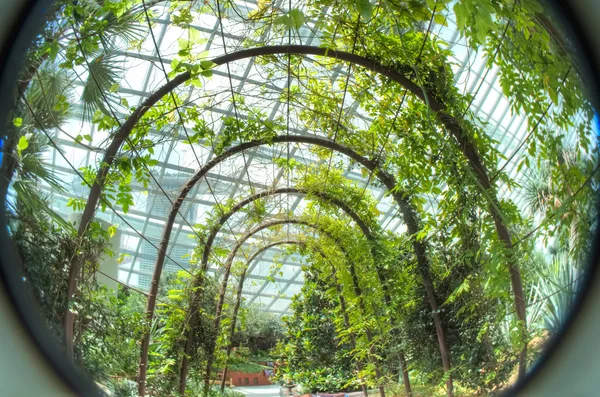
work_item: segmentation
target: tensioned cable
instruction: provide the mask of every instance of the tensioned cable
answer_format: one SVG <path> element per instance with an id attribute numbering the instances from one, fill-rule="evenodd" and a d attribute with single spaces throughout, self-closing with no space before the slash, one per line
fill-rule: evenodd
<path id="1" fill-rule="evenodd" d="M 124 287 L 137 293 L 143 295 L 147 297 L 150 295 L 127 284 L 120 281 L 100 270 L 96 270 L 96 272 L 102 274 L 102 275 Z M 186 310 L 182 309 L 182 308 L 172 304 L 163 301 L 157 298 L 156 299 L 156 300 L 159 304 L 173 308 L 181 311 L 185 313 L 186 313 Z"/>
<path id="2" fill-rule="evenodd" d="M 405 89 L 397 111 L 392 122 L 392 124 L 386 135 L 386 137 L 376 158 L 375 163 L 380 164 L 381 156 L 395 126 L 396 122 L 401 110 L 407 95 L 408 90 Z M 418 55 L 415 65 L 415 69 L 419 64 L 429 35 L 432 27 L 435 14 L 437 8 L 437 4 L 433 7 L 432 13 L 425 36 Z M 364 188 L 361 194 L 361 202 L 373 176 L 373 171 L 371 171 L 368 178 Z M 414 76 L 415 70 L 413 70 L 411 76 Z M 399 212 L 399 207 L 396 211 L 397 215 Z M 394 218 L 395 217 L 390 217 L 390 220 Z M 382 229 L 385 230 L 385 227 Z"/>
<path id="3" fill-rule="evenodd" d="M 341 118 L 344 108 L 344 104 L 348 89 L 350 76 L 352 71 L 352 63 L 349 63 L 348 67 L 348 71 L 346 77 L 345 85 L 337 121 L 336 126 L 333 137 L 333 143 L 335 143 L 338 135 Z M 329 156 L 328 164 L 325 177 L 324 186 L 324 191 L 327 191 L 327 188 L 329 180 L 329 173 L 333 157 L 333 152 L 332 150 Z M 357 40 L 358 36 L 358 32 L 360 24 L 361 17 L 359 13 L 357 20 L 351 53 L 354 54 L 356 47 Z M 321 206 L 319 209 L 318 218 L 321 214 Z M 313 236 L 317 232 L 313 232 Z"/>
<path id="4" fill-rule="evenodd" d="M 546 108 L 543 113 L 540 117 L 527 135 L 520 144 L 518 148 L 512 153 L 506 161 L 501 167 L 495 174 L 491 176 L 490 181 L 492 184 L 496 179 L 509 164 L 512 160 L 518 153 L 526 142 L 534 133 L 537 129 L 547 114 L 552 104 L 551 102 Z M 571 70 L 570 66 L 563 79 L 563 86 L 566 82 L 566 80 Z M 396 215 L 392 215 L 384 228 L 388 226 Z M 482 194 L 480 190 L 474 195 L 474 199 L 476 199 Z M 468 107 L 465 111 L 465 115 L 468 109 Z M 437 155 L 441 154 L 441 150 Z M 496 50 L 495 54 L 499 53 Z M 501 43 L 498 48 L 499 50 Z M 469 105 L 473 102 L 471 101 Z M 395 214 L 397 214 L 397 210 Z"/>
<path id="5" fill-rule="evenodd" d="M 509 157 L 504 164 L 495 174 L 491 176 L 490 181 L 492 184 L 496 179 L 501 173 L 504 169 L 512 160 L 518 153 L 526 142 L 534 133 L 537 129 L 541 122 L 544 118 L 552 105 L 551 102 L 546 108 L 542 116 L 538 119 L 536 123 L 528 134 L 523 140 L 516 150 Z M 566 80 L 571 70 L 571 67 L 569 67 L 563 79 L 563 83 L 562 88 L 566 84 Z M 482 193 L 481 191 L 477 191 L 473 197 L 473 201 L 480 197 Z M 542 226 L 540 224 L 536 229 Z M 454 220 L 458 215 L 456 214 Z M 453 220 L 449 222 L 450 224 Z"/>
<path id="6" fill-rule="evenodd" d="M 485 73 L 481 79 L 479 84 L 477 88 L 471 98 L 466 108 L 461 115 L 460 119 L 464 118 L 474 101 L 481 88 L 485 82 L 488 74 L 492 67 L 491 66 L 487 68 Z M 510 19 L 506 24 L 502 35 L 498 45 L 492 57 L 492 63 L 498 54 L 507 31 L 510 24 Z M 400 210 L 396 210 L 383 228 L 387 228 L 391 222 L 398 214 Z M 439 152 L 431 159 L 437 159 L 445 149 L 448 146 L 446 141 Z M 431 22 L 433 19 L 430 21 L 430 25 L 428 29 L 428 34 L 431 27 Z M 425 40 L 421 49 L 421 51 L 423 50 L 425 44 Z M 424 39 L 427 40 L 427 37 Z M 421 52 L 419 56 L 421 56 Z M 434 10 L 435 13 L 435 7 Z"/>
<path id="7" fill-rule="evenodd" d="M 501 37 L 492 57 L 492 64 L 487 68 L 478 85 L 467 106 L 461 115 L 459 120 L 463 120 L 466 115 L 478 94 L 481 88 L 486 81 L 487 77 L 493 66 L 496 58 L 501 48 L 510 24 L 510 18 L 506 23 L 503 33 Z M 447 146 L 447 141 L 437 154 L 433 159 L 438 159 Z M 516 7 L 516 1 L 512 8 Z M 469 72 L 471 69 L 469 66 Z"/>
<path id="8" fill-rule="evenodd" d="M 565 285 L 562 286 L 552 293 L 551 293 L 525 305 L 525 309 L 543 302 L 552 297 L 564 291 L 587 275 L 587 273 L 584 273 Z M 460 332 L 468 331 L 477 330 L 483 328 L 480 326 L 472 327 L 464 327 L 457 330 Z M 505 312 L 504 315 L 506 317 L 511 315 L 516 314 L 516 310 L 513 310 Z M 429 337 L 435 337 L 435 334 L 430 334 Z"/>
<path id="9" fill-rule="evenodd" d="M 236 124 L 238 131 L 238 135 L 241 131 L 239 120 L 239 116 L 236 103 L 235 95 L 235 91 L 233 86 L 230 67 L 229 63 L 226 64 L 227 70 L 228 80 L 230 88 L 231 94 L 232 105 L 234 112 Z M 221 9 L 220 4 L 220 0 L 216 0 L 216 4 L 218 16 L 220 32 L 223 45 L 223 50 L 226 55 L 227 53 L 227 49 L 224 32 Z M 247 160 L 244 152 L 241 153 L 244 164 L 244 172 L 247 177 L 251 192 L 254 190 L 249 173 Z M 263 231 L 261 230 L 260 234 L 264 244 L 266 240 Z M 246 255 L 244 248 L 241 248 L 243 254 Z M 237 243 L 237 237 L 236 240 Z"/>
<path id="10" fill-rule="evenodd" d="M 100 197 L 109 208 L 126 224 L 136 233 L 158 250 L 157 246 L 145 237 L 119 214 L 116 211 L 105 198 L 101 195 Z M 46 136 L 55 148 L 67 163 L 78 175 L 86 184 L 87 186 L 91 188 L 90 184 L 88 183 L 75 167 L 71 164 L 58 147 L 54 141 L 42 127 L 42 131 Z M 21 92 L 20 94 L 23 100 L 26 104 L 33 117 L 35 118 L 39 125 L 41 125 L 37 116 L 34 112 L 23 93 Z M 166 255 L 168 259 L 169 259 L 178 266 L 189 273 L 182 265 L 172 259 L 170 256 Z M 95 83 L 99 86 L 97 81 L 93 75 L 90 70 L 90 74 L 94 79 Z M 110 105 L 103 93 L 103 97 L 109 107 Z M 120 124 L 116 117 L 113 111 L 113 115 L 116 121 Z M 76 73 L 76 76 L 81 80 L 80 75 Z M 182 217 L 184 220 L 186 219 Z M 89 62 L 88 67 L 89 69 Z"/>
<path id="11" fill-rule="evenodd" d="M 539 225 L 526 234 L 521 238 L 513 242 L 513 248 L 519 245 L 524 241 L 528 239 L 534 235 L 534 233 L 542 227 L 546 221 L 552 218 L 557 214 L 558 210 L 562 208 L 568 204 L 564 204 L 555 211 L 547 215 L 541 220 Z M 571 200 L 579 194 L 590 182 L 593 177 L 598 170 L 600 170 L 600 164 L 598 164 L 588 177 L 584 183 L 579 187 L 577 191 L 566 200 Z M 427 237 L 422 241 L 429 241 L 436 236 L 431 235 Z M 476 270 L 468 274 L 475 274 L 479 271 Z"/>
<path id="12" fill-rule="evenodd" d="M 142 166 L 145 168 L 149 175 L 156 184 L 159 189 L 165 196 L 169 202 L 173 205 L 173 201 L 145 163 L 141 162 Z M 73 27 L 74 33 L 81 51 L 84 56 L 85 61 L 88 67 L 88 70 L 96 85 L 100 88 L 100 86 L 95 76 L 92 72 L 88 61 L 85 53 L 82 47 L 76 31 L 74 25 Z M 111 105 L 110 106 L 110 102 L 102 90 L 99 90 L 102 96 L 117 124 L 121 127 L 122 126 Z M 181 212 L 179 209 L 178 213 L 182 219 L 190 228 L 194 234 L 198 237 L 199 241 L 203 241 L 202 237 L 198 233 Z M 127 142 L 137 156 L 141 158 L 141 156 L 139 152 L 133 143 L 129 138 L 125 138 Z M 103 40 L 101 40 L 103 46 L 106 52 L 106 48 Z M 183 127 L 185 131 L 185 128 L 183 121 L 182 122 Z M 159 250 L 153 243 L 152 245 Z M 77 73 L 77 75 L 81 80 L 81 78 Z M 137 230 L 136 233 L 141 234 Z M 186 136 L 188 135 L 186 131 Z M 168 258 L 172 260 L 169 256 Z M 221 261 L 217 259 L 219 262 Z M 188 138 L 189 141 L 189 135 Z"/>
<path id="13" fill-rule="evenodd" d="M 98 273 L 99 273 L 103 275 L 109 279 L 116 282 L 117 283 L 142 295 L 147 296 L 148 296 L 148 294 L 131 286 L 130 286 L 107 274 L 101 270 L 99 269 L 98 269 L 93 272 Z M 164 305 L 169 306 L 170 306 L 179 310 L 184 311 L 183 309 L 171 304 L 162 301 L 157 299 L 158 302 Z M 11 203 L 6 203 L 11 206 L 14 211 L 20 216 L 23 217 L 23 214 Z"/>
<path id="14" fill-rule="evenodd" d="M 73 165 L 64 154 L 48 133 L 44 128 L 40 128 L 51 144 L 69 166 L 89 188 L 92 188 L 90 184 Z M 158 247 L 137 230 L 121 215 L 120 215 L 107 199 L 102 195 L 100 195 L 100 200 L 102 200 L 106 206 L 112 210 L 114 214 L 118 217 L 138 235 L 158 250 Z M 41 125 L 39 120 L 36 115 L 31 106 L 21 91 L 20 95 L 32 115 L 38 124 Z M 165 256 L 172 261 L 172 262 L 191 275 L 191 273 L 184 267 L 168 255 Z"/>
<path id="15" fill-rule="evenodd" d="M 544 111 L 541 117 L 539 118 L 534 126 L 527 136 L 525 136 L 523 140 L 520 144 L 515 150 L 509 157 L 501 168 L 497 171 L 495 175 L 492 176 L 491 181 L 494 181 L 499 175 L 508 165 L 512 160 L 518 153 L 533 134 L 537 129 L 543 119 L 544 119 L 552 105 L 552 102 L 550 102 Z M 572 69 L 570 65 L 563 79 L 563 88 L 570 71 Z"/>
<path id="16" fill-rule="evenodd" d="M 513 246 L 517 246 L 523 241 L 530 237 L 538 230 L 543 226 L 546 221 L 556 216 L 557 212 L 558 211 L 554 211 L 546 216 L 542 219 L 539 225 L 526 234 L 521 238 L 513 242 Z M 596 173 L 600 168 L 600 162 L 596 167 L 591 173 L 583 184 L 579 188 L 575 193 L 568 198 L 568 200 L 572 200 L 587 186 Z M 560 210 L 564 206 L 568 205 L 570 203 L 566 203 L 561 205 Z"/>
<path id="17" fill-rule="evenodd" d="M 145 15 L 151 37 L 164 75 L 167 82 L 171 81 L 170 80 L 166 71 L 162 57 L 160 53 L 159 47 L 154 34 L 148 12 L 146 5 L 145 0 L 142 0 Z M 181 126 L 188 141 L 199 167 L 202 168 L 202 165 L 198 157 L 188 133 L 175 97 L 172 91 L 169 91 L 180 120 Z M 221 211 L 222 207 L 214 192 L 213 188 L 211 187 L 209 179 L 205 176 L 205 181 L 207 184 L 208 189 L 212 196 L 215 202 L 215 204 Z M 220 258 L 211 250 L 210 255 L 218 261 L 222 268 L 224 265 Z M 200 243 L 204 244 L 205 240 L 192 228 Z M 228 225 L 230 232 L 235 240 L 237 241 L 237 237 L 229 224 Z M 169 200 L 173 206 L 172 200 L 168 197 Z M 183 217 L 178 210 L 179 214 Z"/>
<path id="18" fill-rule="evenodd" d="M 291 80 L 291 54 L 287 53 L 287 105 L 286 110 L 287 114 L 286 121 L 286 136 L 290 137 L 289 136 L 290 124 L 290 102 Z M 286 164 L 289 168 L 290 156 L 290 142 L 287 142 L 286 149 L 287 147 L 286 158 Z M 287 172 L 286 179 L 286 187 L 290 188 L 290 172 Z M 289 197 L 288 195 L 286 200 L 287 208 L 287 212 L 289 217 L 290 209 Z M 291 29 L 288 29 L 288 45 L 291 45 Z M 290 0 L 288 2 L 288 15 L 292 9 L 292 1 Z M 286 225 L 287 238 L 289 241 L 289 226 L 291 225 Z"/>
<path id="19" fill-rule="evenodd" d="M 389 129 L 384 142 L 376 158 L 375 162 L 379 163 L 382 154 L 391 134 L 403 105 L 407 94 L 407 90 L 405 89 L 402 99 L 393 119 L 391 128 Z M 432 26 L 433 18 L 435 14 L 435 8 L 434 8 L 423 43 L 421 45 L 419 54 L 417 58 L 417 64 L 419 63 Z M 367 189 L 373 176 L 373 171 L 371 171 L 368 178 L 366 183 L 363 189 L 362 189 L 360 201 L 363 199 Z M 339 127 L 341 112 L 340 110 L 340 114 L 338 118 L 338 122 L 336 125 L 336 133 L 334 136 L 334 143 L 335 141 L 335 136 L 337 136 L 337 129 Z M 348 80 L 350 73 L 350 69 L 347 76 L 346 86 L 346 90 L 348 85 Z M 342 110 L 343 106 L 344 101 L 342 101 Z M 356 35 L 354 45 L 356 44 Z M 354 46 L 352 51 L 354 53 Z M 345 90 L 344 97 L 345 97 L 346 92 Z M 288 101 L 289 99 L 289 93 L 288 95 Z M 330 157 L 330 163 L 331 161 L 331 155 Z M 390 219 L 394 219 L 392 216 Z M 396 213 L 400 210 L 398 209 Z M 329 172 L 329 166 L 328 169 Z"/>

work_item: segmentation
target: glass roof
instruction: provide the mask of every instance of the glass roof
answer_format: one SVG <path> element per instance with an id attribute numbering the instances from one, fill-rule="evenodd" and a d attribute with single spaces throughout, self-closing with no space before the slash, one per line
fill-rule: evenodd
<path id="1" fill-rule="evenodd" d="M 336 96 L 343 105 L 339 114 L 356 125 L 367 127 L 372 121 L 368 113 L 344 87 L 346 79 L 349 85 L 360 86 L 347 63 L 305 55 L 294 73 L 287 74 L 287 56 L 276 56 L 279 62 L 266 64 L 254 58 L 215 67 L 211 78 L 203 78 L 202 87 L 182 86 L 175 90 L 181 111 L 192 105 L 203 106 L 202 117 L 213 131 L 223 131 L 226 116 L 246 118 L 250 112 L 260 113 L 261 120 L 283 120 L 289 134 L 314 134 L 328 136 L 323 132 L 309 128 L 300 116 L 302 109 L 293 97 L 288 103 L 288 86 L 302 87 L 302 77 L 306 72 L 331 83 L 332 91 L 326 95 Z M 125 254 L 119 266 L 119 281 L 137 288 L 148 289 L 161 233 L 171 206 L 181 187 L 194 172 L 216 155 L 208 143 L 191 145 L 186 143 L 186 133 L 178 121 L 177 112 L 172 109 L 165 117 L 169 126 L 152 131 L 153 139 L 162 141 L 155 149 L 155 156 L 159 161 L 151 170 L 158 183 L 152 181 L 147 188 L 138 183 L 132 184 L 135 203 L 126 214 L 118 205 L 115 212 L 108 209 L 96 216 L 118 227 L 121 232 L 120 254 Z M 276 144 L 252 149 L 225 161 L 213 169 L 189 194 L 176 221 L 168 249 L 167 272 L 190 268 L 188 257 L 196 244 L 190 225 L 204 224 L 217 205 L 247 197 L 251 190 L 289 186 L 291 180 L 272 159 L 290 157 L 305 165 L 319 160 L 312 147 L 301 144 Z M 488 68 L 485 55 L 472 50 L 456 30 L 453 11 L 446 12 L 447 27 L 433 23 L 429 35 L 444 42 L 451 53 L 455 84 L 462 93 L 474 95 L 471 109 L 485 122 L 487 131 L 497 142 L 496 147 L 509 160 L 499 159 L 502 167 L 507 160 L 506 173 L 518 182 L 523 181 L 516 168 L 526 148 L 520 145 L 530 130 L 524 115 L 512 112 L 499 84 L 496 66 Z M 152 6 L 152 32 L 155 42 L 149 32 L 138 48 L 118 46 L 118 59 L 124 71 L 116 93 L 121 103 L 112 110 L 124 121 L 129 107 L 135 107 L 166 82 L 165 73 L 171 72 L 171 63 L 180 50 L 180 39 L 187 39 L 187 33 L 172 23 L 173 15 L 166 4 Z M 193 13 L 194 49 L 209 59 L 244 48 L 252 40 L 258 43 L 320 45 L 319 20 L 310 20 L 293 35 L 282 35 L 270 30 L 257 31 L 255 25 L 244 20 L 248 13 L 257 9 L 257 2 L 237 1 L 234 8 L 228 8 L 220 19 L 213 3 Z M 80 106 L 56 135 L 67 161 L 56 151 L 49 151 L 46 158 L 68 187 L 69 197 L 56 193 L 48 186 L 42 187 L 53 196 L 53 207 L 66 217 L 74 211 L 66 205 L 70 197 L 86 198 L 88 190 L 73 169 L 100 163 L 103 152 L 92 148 L 104 146 L 109 136 L 81 118 Z M 243 295 L 247 302 L 262 304 L 265 310 L 280 314 L 290 313 L 291 297 L 300 291 L 303 281 L 302 265 L 306 258 L 275 246 L 261 254 L 250 268 Z M 394 202 L 356 165 L 337 155 L 332 155 L 332 167 L 343 169 L 345 176 L 366 189 L 378 201 L 379 221 L 384 228 L 396 233 L 403 233 L 405 229 Z M 219 234 L 213 247 L 230 249 L 243 231 L 254 226 L 244 223 L 244 213 L 230 218 Z M 291 194 L 275 196 L 267 201 L 271 214 L 288 211 L 300 214 L 306 205 L 306 197 Z M 241 253 L 249 255 L 275 237 L 273 232 L 265 231 L 245 243 Z M 511 197 L 519 206 L 521 200 L 519 189 L 509 191 L 503 187 L 499 196 Z M 92 137 L 86 148 L 74 141 L 73 136 L 88 134 Z M 82 68 L 79 78 L 77 94 L 81 94 L 87 72 Z M 279 2 L 280 9 L 303 8 L 302 4 Z M 424 210 L 435 211 L 434 202 L 430 199 Z M 287 232 L 294 235 L 299 226 L 289 226 Z M 575 139 L 575 134 L 565 131 L 566 140 Z M 211 271 L 216 272 L 220 264 L 213 260 Z"/>

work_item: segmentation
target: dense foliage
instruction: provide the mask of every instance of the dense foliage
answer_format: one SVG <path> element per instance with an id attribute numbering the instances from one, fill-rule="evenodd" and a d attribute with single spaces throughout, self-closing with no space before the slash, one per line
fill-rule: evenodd
<path id="1" fill-rule="evenodd" d="M 49 329 L 63 344 L 67 355 L 115 395 L 215 395 L 224 392 L 210 386 L 222 370 L 261 370 L 263 362 L 278 358 L 275 380 L 300 385 L 309 392 L 378 389 L 380 394 L 411 384 L 432 394 L 477 393 L 499 390 L 524 373 L 539 354 L 537 346 L 560 329 L 581 285 L 597 216 L 598 158 L 592 106 L 584 95 L 585 78 L 571 58 L 571 42 L 537 0 L 388 1 L 320 0 L 286 4 L 263 0 L 246 8 L 232 1 L 59 0 L 47 10 L 45 25 L 32 44 L 15 92 L 11 119 L 5 129 L 2 178 L 10 183 L 7 202 L 11 232 L 23 259 L 25 282 L 32 286 Z M 305 284 L 292 300 L 292 315 L 282 319 L 244 301 L 255 257 L 275 241 L 284 247 L 284 255 L 301 254 Z M 146 292 L 124 285 L 111 292 L 96 281 L 101 262 L 119 254 L 107 243 L 119 227 L 156 247 L 155 276 Z M 159 220 L 163 238 L 137 230 L 126 220 L 150 192 L 168 200 L 168 218 Z M 166 272 L 173 221 L 188 232 L 195 247 L 180 272 Z M 194 157 L 196 172 L 173 196 L 159 182 L 170 156 L 180 157 L 178 166 Z M 126 76 L 136 62 L 152 63 L 156 77 L 144 83 L 149 93 L 138 98 Z M 231 69 L 251 57 L 252 79 L 264 79 L 266 84 L 234 88 Z M 189 220 L 184 205 L 196 195 L 214 200 L 213 209 Z M 458 53 L 464 50 L 481 64 L 475 83 L 457 65 Z M 84 189 L 70 189 L 62 171 L 47 164 L 51 152 Z M 503 114 L 486 114 L 488 92 L 496 90 Z M 76 228 L 63 218 L 64 209 L 84 214 Z M 274 283 L 283 265 L 276 256 L 266 278 Z M 161 54 L 162 36 L 175 36 L 171 53 Z M 203 50 L 217 37 L 223 46 L 218 54 Z M 110 213 L 119 226 L 96 221 Z M 219 190 L 231 180 L 245 183 L 230 190 Z M 66 200 L 66 209 L 52 203 L 56 196 Z M 73 162 L 77 150 L 90 156 Z M 207 20 L 218 22 L 215 28 L 204 28 Z M 289 205 L 299 195 L 303 204 Z M 526 128 L 511 126 L 515 118 Z M 158 26 L 170 21 L 159 36 Z"/>

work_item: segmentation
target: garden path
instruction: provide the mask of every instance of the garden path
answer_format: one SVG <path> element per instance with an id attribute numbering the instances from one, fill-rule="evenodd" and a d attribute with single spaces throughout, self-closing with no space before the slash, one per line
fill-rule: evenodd
<path id="1" fill-rule="evenodd" d="M 242 393 L 247 396 L 266 397 L 279 397 L 279 391 L 280 387 L 277 385 L 270 385 L 268 386 L 258 386 L 236 387 L 234 390 Z"/>

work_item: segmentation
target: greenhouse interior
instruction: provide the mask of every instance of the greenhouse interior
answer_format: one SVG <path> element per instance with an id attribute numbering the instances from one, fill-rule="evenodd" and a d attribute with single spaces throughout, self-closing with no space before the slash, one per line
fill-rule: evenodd
<path id="1" fill-rule="evenodd" d="M 107 396 L 496 396 L 510 389 L 534 368 L 567 318 L 584 281 L 597 216 L 598 166 L 598 119 L 586 91 L 586 76 L 578 62 L 578 50 L 558 18 L 539 0 L 201 0 L 59 0 L 44 9 L 43 24 L 27 51 L 14 92 L 10 121 L 2 132 L 2 193 L 9 231 L 21 259 L 23 287 L 31 289 L 48 332 L 70 361 Z"/>

